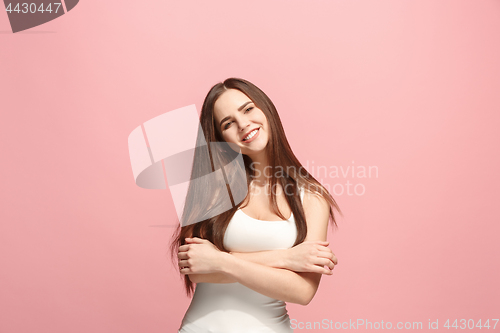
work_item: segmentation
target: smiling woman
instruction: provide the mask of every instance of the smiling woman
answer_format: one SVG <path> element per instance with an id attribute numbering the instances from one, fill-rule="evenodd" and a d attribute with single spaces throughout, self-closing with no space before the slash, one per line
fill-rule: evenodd
<path id="1" fill-rule="evenodd" d="M 247 196 L 240 202 L 234 198 L 231 190 L 237 187 L 235 177 L 227 177 L 227 188 L 235 207 L 216 216 L 198 222 L 192 217 L 220 203 L 224 192 L 219 188 L 195 186 L 193 181 L 189 186 L 186 202 L 190 203 L 184 211 L 182 224 L 174 234 L 170 249 L 185 280 L 186 293 L 191 295 L 196 284 L 192 301 L 182 321 L 178 333 L 197 332 L 293 332 L 286 307 L 286 302 L 308 305 L 316 293 L 322 274 L 330 275 L 338 261 L 326 242 L 329 220 L 336 227 L 332 206 L 341 214 L 339 207 L 328 191 L 304 169 L 291 150 L 277 112 L 269 97 L 256 86 L 244 79 L 230 78 L 211 88 L 205 99 L 200 117 L 201 126 L 205 137 L 200 141 L 228 143 L 232 151 L 243 154 L 245 182 Z M 230 158 L 212 148 L 209 163 L 202 153 L 195 151 L 192 180 L 215 169 L 217 162 L 226 167 Z M 287 172 L 276 173 L 278 168 Z"/>

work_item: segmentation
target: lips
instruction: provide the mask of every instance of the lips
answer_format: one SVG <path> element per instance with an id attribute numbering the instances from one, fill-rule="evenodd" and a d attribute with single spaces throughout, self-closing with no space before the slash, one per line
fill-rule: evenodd
<path id="1" fill-rule="evenodd" d="M 246 142 L 244 139 L 251 133 L 256 130 L 259 130 L 259 127 L 258 127 L 256 128 L 255 128 L 246 133 L 243 137 L 241 141 Z M 257 134 L 256 132 L 255 136 Z"/>

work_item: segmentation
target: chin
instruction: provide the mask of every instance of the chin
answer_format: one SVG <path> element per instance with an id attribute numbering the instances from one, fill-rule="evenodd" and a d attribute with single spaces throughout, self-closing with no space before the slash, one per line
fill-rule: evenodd
<path id="1" fill-rule="evenodd" d="M 259 154 L 266 150 L 266 146 L 262 146 L 264 147 L 256 147 L 252 149 L 242 149 L 241 153 L 245 155 L 250 156 L 257 154 Z"/>

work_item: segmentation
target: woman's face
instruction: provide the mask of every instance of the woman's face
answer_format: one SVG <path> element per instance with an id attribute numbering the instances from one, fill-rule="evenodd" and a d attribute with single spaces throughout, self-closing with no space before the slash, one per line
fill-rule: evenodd
<path id="1" fill-rule="evenodd" d="M 217 128 L 226 142 L 235 144 L 241 149 L 241 153 L 250 156 L 263 151 L 266 147 L 269 140 L 269 129 L 267 119 L 263 112 L 254 104 L 250 98 L 240 91 L 236 89 L 228 89 L 216 101 L 214 107 L 214 116 Z"/>

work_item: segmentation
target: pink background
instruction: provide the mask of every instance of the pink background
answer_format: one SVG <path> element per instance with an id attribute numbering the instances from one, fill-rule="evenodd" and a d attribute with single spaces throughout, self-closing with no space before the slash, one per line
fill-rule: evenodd
<path id="1" fill-rule="evenodd" d="M 294 152 L 303 164 L 328 166 L 378 166 L 378 178 L 323 178 L 325 184 L 363 183 L 365 195 L 336 195 L 346 217 L 339 220 L 340 229 L 328 237 L 340 263 L 331 277 L 323 277 L 318 293 L 308 307 L 288 304 L 290 317 L 300 322 L 330 320 L 341 322 L 360 319 L 376 322 L 423 322 L 425 332 L 429 321 L 439 320 L 440 331 L 446 319 L 499 319 L 499 216 L 500 160 L 498 152 L 500 116 L 500 1 L 429 0 L 227 1 L 154 1 L 142 2 L 82 0 L 69 14 L 30 30 L 12 35 L 5 11 L 0 12 L 0 88 L 2 175 L 0 222 L 0 332 L 102 333 L 115 332 L 175 332 L 191 300 L 184 295 L 180 278 L 168 259 L 167 246 L 176 216 L 169 190 L 146 190 L 134 185 L 126 138 L 140 124 L 167 111 L 195 103 L 199 111 L 210 86 L 230 76 L 246 78 L 264 90 L 275 103 Z"/>

